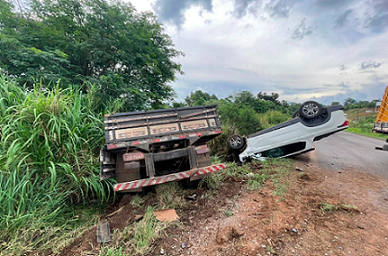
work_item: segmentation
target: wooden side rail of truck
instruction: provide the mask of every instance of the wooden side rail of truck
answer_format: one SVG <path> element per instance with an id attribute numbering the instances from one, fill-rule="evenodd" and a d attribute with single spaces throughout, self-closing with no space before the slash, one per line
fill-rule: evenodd
<path id="1" fill-rule="evenodd" d="M 215 104 L 210 106 L 190 107 L 113 114 L 105 116 L 105 134 L 106 144 L 101 151 L 100 158 L 101 166 L 100 179 L 114 178 L 118 183 L 113 187 L 116 192 L 140 191 L 145 187 L 173 181 L 185 179 L 189 182 L 200 179 L 212 172 L 219 171 L 227 167 L 223 164 L 211 165 L 207 142 L 221 134 L 221 128 Z"/>

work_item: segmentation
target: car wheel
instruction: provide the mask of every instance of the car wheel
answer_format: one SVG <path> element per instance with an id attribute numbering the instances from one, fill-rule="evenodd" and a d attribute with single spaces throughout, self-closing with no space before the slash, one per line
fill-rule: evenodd
<path id="1" fill-rule="evenodd" d="M 383 149 L 384 151 L 388 151 L 388 145 L 383 145 Z"/>
<path id="2" fill-rule="evenodd" d="M 303 103 L 300 108 L 299 111 L 299 116 L 304 119 L 309 120 L 313 119 L 319 116 L 322 112 L 322 106 L 318 103 L 314 101 L 308 101 L 304 103 Z"/>
<path id="3" fill-rule="evenodd" d="M 299 111 L 297 111 L 293 114 L 292 118 L 300 117 L 299 116 Z"/>
<path id="4" fill-rule="evenodd" d="M 243 137 L 238 135 L 233 135 L 229 137 L 227 141 L 228 142 L 228 146 L 231 150 L 238 151 L 243 149 L 245 145 L 245 141 Z"/>

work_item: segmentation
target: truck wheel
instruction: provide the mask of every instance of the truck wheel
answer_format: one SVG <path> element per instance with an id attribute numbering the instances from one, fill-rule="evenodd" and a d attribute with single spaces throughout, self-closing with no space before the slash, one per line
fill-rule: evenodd
<path id="1" fill-rule="evenodd" d="M 239 151 L 243 149 L 245 145 L 245 141 L 243 137 L 238 135 L 233 135 L 229 137 L 227 141 L 228 145 L 229 148 L 234 151 Z"/>
<path id="2" fill-rule="evenodd" d="M 314 101 L 308 101 L 304 103 L 303 103 L 300 108 L 299 111 L 299 116 L 304 119 L 306 120 L 310 120 L 315 118 L 319 116 L 322 112 L 323 111 L 322 106 L 318 103 Z"/>
<path id="3" fill-rule="evenodd" d="M 383 145 L 383 149 L 384 151 L 388 151 L 388 145 Z"/>

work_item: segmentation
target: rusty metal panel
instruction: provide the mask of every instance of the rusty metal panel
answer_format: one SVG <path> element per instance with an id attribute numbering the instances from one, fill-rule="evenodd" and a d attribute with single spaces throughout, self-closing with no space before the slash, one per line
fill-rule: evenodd
<path id="1" fill-rule="evenodd" d="M 153 158 L 154 162 L 165 161 L 165 160 L 169 160 L 182 157 L 187 156 L 187 150 L 185 149 L 179 149 L 170 151 L 166 152 L 156 153 L 153 154 Z"/>
<path id="2" fill-rule="evenodd" d="M 193 147 L 189 147 L 188 150 L 190 166 L 190 169 L 193 169 L 198 167 L 198 163 L 197 156 L 195 150 L 195 148 Z"/>
<path id="3" fill-rule="evenodd" d="M 136 180 L 140 179 L 140 166 L 139 164 L 139 168 L 131 168 L 127 169 L 123 160 L 123 153 L 119 153 L 117 157 L 117 167 L 115 173 L 115 178 L 117 182 L 127 182 Z M 137 191 L 133 190 L 133 192 L 139 192 L 142 190 L 140 189 L 135 190 Z M 130 166 L 133 167 L 135 166 Z"/>
<path id="4" fill-rule="evenodd" d="M 209 152 L 209 148 L 204 148 L 196 150 L 196 152 L 198 155 L 208 153 Z"/>
<path id="5" fill-rule="evenodd" d="M 153 178 L 155 175 L 155 167 L 154 165 L 153 154 L 151 153 L 147 154 L 145 154 L 145 159 L 146 169 L 147 177 Z"/>
<path id="6" fill-rule="evenodd" d="M 206 119 L 201 119 L 203 120 L 191 121 L 185 122 L 181 122 L 181 127 L 183 131 L 192 130 L 207 128 L 208 128 L 208 125 Z"/>
<path id="7" fill-rule="evenodd" d="M 127 170 L 132 170 L 136 171 L 139 170 L 140 166 L 140 162 L 131 162 L 129 163 L 124 163 L 124 169 Z"/>
<path id="8" fill-rule="evenodd" d="M 211 119 L 209 119 L 209 123 L 211 127 L 217 127 L 217 124 L 215 119 L 213 118 Z"/>
<path id="9" fill-rule="evenodd" d="M 150 127 L 150 133 L 153 135 L 157 135 L 169 133 L 176 132 L 180 131 L 179 130 L 179 128 L 178 123 L 169 123 L 171 124 L 159 125 L 155 125 Z"/>
<path id="10" fill-rule="evenodd" d="M 108 152 L 104 147 L 100 152 L 100 179 L 102 180 L 114 177 L 114 172 L 116 168 L 116 154 L 112 154 Z"/>
<path id="11" fill-rule="evenodd" d="M 144 154 L 141 152 L 135 152 L 133 153 L 127 153 L 123 154 L 123 161 L 126 162 L 135 161 L 144 159 Z"/>
<path id="12" fill-rule="evenodd" d="M 116 139 L 121 139 L 132 138 L 136 137 L 147 136 L 148 134 L 148 132 L 147 127 L 137 127 L 139 128 L 134 128 L 117 130 L 115 131 Z"/>
<path id="13" fill-rule="evenodd" d="M 185 119 L 191 117 L 200 115 L 205 114 L 211 112 L 215 112 L 216 110 L 217 109 L 214 108 L 210 109 L 202 111 L 191 113 L 192 114 L 182 115 L 180 117 L 181 119 Z"/>
<path id="14" fill-rule="evenodd" d="M 208 153 L 203 153 L 205 154 L 198 155 L 197 158 L 198 163 L 198 167 L 202 167 L 211 165 L 211 162 L 210 157 Z"/>

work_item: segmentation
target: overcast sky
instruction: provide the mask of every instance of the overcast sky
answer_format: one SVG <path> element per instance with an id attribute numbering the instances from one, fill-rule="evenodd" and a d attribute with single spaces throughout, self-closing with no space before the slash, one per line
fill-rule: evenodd
<path id="1" fill-rule="evenodd" d="M 260 92 L 276 92 L 280 94 L 281 99 L 296 102 L 315 99 L 325 104 L 351 97 L 360 100 L 369 100 L 381 98 L 388 81 L 388 0 L 252 0 L 126 0 L 131 2 L 138 11 L 153 11 L 164 25 L 167 33 L 171 36 L 177 49 L 185 52 L 185 56 L 176 60 L 182 64 L 185 75 L 178 75 L 177 80 L 172 85 L 181 100 L 193 90 L 200 89 L 224 98 L 234 92 L 249 90 L 256 94 Z"/>

